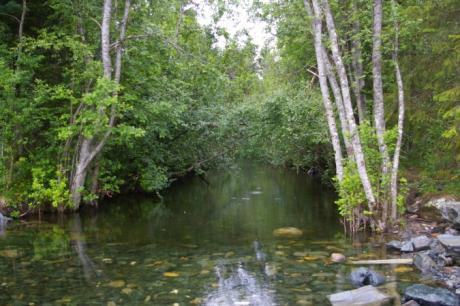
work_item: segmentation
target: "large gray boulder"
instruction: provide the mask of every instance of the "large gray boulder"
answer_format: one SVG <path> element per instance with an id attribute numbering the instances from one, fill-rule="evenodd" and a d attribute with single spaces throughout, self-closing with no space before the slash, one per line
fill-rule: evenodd
<path id="1" fill-rule="evenodd" d="M 455 228 L 460 229 L 460 201 L 456 201 L 451 199 L 445 198 L 441 198 L 430 201 L 427 205 L 432 206 L 437 208 L 445 220 L 452 224 Z"/>
<path id="2" fill-rule="evenodd" d="M 442 288 L 437 288 L 431 287 L 421 284 L 416 284 L 406 288 L 404 293 L 404 297 L 406 301 L 412 300 L 416 301 L 419 305 L 424 306 L 459 306 L 460 304 L 459 297 L 453 293 L 446 289 Z"/>
<path id="3" fill-rule="evenodd" d="M 438 235 L 437 238 L 442 245 L 449 251 L 451 251 L 460 252 L 460 236 L 456 235 L 444 234 L 440 235 Z"/>
<path id="4" fill-rule="evenodd" d="M 391 296 L 380 291 L 376 288 L 369 285 L 358 289 L 346 291 L 334 294 L 328 296 L 330 303 L 334 306 L 350 306 L 355 305 L 380 306 L 393 305 L 394 297 Z"/>
<path id="5" fill-rule="evenodd" d="M 447 255 L 453 257 L 456 262 L 456 263 L 460 263 L 460 236 L 456 235 L 444 234 L 442 235 L 438 235 L 438 240 L 441 244 L 441 245 L 445 247 Z"/>

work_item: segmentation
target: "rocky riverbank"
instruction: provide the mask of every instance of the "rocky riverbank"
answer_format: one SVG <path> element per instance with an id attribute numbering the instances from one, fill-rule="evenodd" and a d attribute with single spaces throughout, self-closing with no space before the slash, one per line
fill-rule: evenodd
<path id="1" fill-rule="evenodd" d="M 431 200 L 423 204 L 419 203 L 410 207 L 409 212 L 406 216 L 406 226 L 399 234 L 399 240 L 394 240 L 387 243 L 388 251 L 401 253 L 401 257 L 412 257 L 414 261 L 414 265 L 420 270 L 423 275 L 440 281 L 444 283 L 446 287 L 460 293 L 460 202 L 448 197 L 444 197 Z"/>
<path id="2" fill-rule="evenodd" d="M 406 288 L 402 297 L 393 290 L 389 290 L 388 284 L 384 284 L 384 277 L 371 269 L 362 267 L 354 270 L 349 277 L 351 282 L 357 289 L 337 293 L 329 296 L 330 303 L 335 306 L 354 305 L 399 305 L 404 303 L 404 305 L 455 306 L 460 306 L 460 201 L 447 197 L 443 197 L 424 202 L 419 201 L 408 207 L 408 212 L 405 216 L 404 225 L 394 231 L 396 239 L 386 242 L 387 253 L 399 259 L 381 260 L 388 263 L 400 261 L 411 262 L 418 268 L 423 277 L 439 283 L 439 287 L 433 287 L 422 284 L 414 284 Z M 368 264 L 376 263 L 380 260 L 364 261 Z"/>

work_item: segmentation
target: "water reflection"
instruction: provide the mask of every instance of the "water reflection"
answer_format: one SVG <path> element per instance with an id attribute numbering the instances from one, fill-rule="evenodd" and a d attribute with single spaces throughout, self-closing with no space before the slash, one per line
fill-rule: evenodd
<path id="1" fill-rule="evenodd" d="M 12 220 L 11 219 L 4 216 L 0 213 L 0 238 L 5 236 L 6 232 L 6 229 L 8 221 Z"/>
<path id="2" fill-rule="evenodd" d="M 276 305 L 272 292 L 273 292 L 267 282 L 261 282 L 250 272 L 245 269 L 240 262 L 235 269 L 224 265 L 216 266 L 215 268 L 215 272 L 218 279 L 218 288 L 209 294 L 204 301 L 204 305 L 210 306 L 227 305 L 252 305 L 269 306 Z"/>
<path id="3" fill-rule="evenodd" d="M 83 234 L 80 216 L 79 214 L 75 214 L 70 222 L 71 226 L 71 238 L 72 238 L 71 242 L 74 249 L 77 255 L 83 270 L 83 274 L 86 281 L 90 281 L 93 276 L 96 275 L 96 267 L 94 263 L 87 254 L 86 250 L 87 246 Z"/>

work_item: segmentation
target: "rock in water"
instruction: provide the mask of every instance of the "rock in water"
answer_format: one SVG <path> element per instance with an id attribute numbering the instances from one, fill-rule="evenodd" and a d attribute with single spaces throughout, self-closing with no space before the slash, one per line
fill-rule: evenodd
<path id="1" fill-rule="evenodd" d="M 406 288 L 404 294 L 405 300 L 413 300 L 421 305 L 450 306 L 460 306 L 460 301 L 458 296 L 446 289 L 442 288 L 435 288 L 431 287 L 421 284 L 416 284 Z"/>
<path id="2" fill-rule="evenodd" d="M 332 262 L 339 263 L 344 262 L 346 259 L 345 255 L 344 255 L 340 253 L 332 253 L 330 258 Z"/>
<path id="3" fill-rule="evenodd" d="M 360 287 L 368 285 L 377 286 L 381 285 L 385 282 L 385 278 L 383 276 L 376 272 L 368 268 L 362 267 L 359 268 L 352 271 L 350 277 L 352 284 L 356 287 Z"/>
<path id="4" fill-rule="evenodd" d="M 403 242 L 401 246 L 401 252 L 412 252 L 414 251 L 414 247 L 412 241 L 405 241 L 407 242 Z"/>
<path id="5" fill-rule="evenodd" d="M 421 272 L 425 273 L 429 273 L 434 269 L 436 268 L 436 264 L 427 253 L 419 253 L 414 256 L 414 264 Z"/>
<path id="6" fill-rule="evenodd" d="M 387 305 L 391 305 L 393 297 L 383 293 L 377 289 L 372 286 L 366 286 L 358 289 L 347 291 L 342 292 L 334 294 L 328 296 L 330 303 L 334 306 L 341 306 L 364 305 L 380 306 Z"/>
<path id="7" fill-rule="evenodd" d="M 302 236 L 303 234 L 302 230 L 299 229 L 294 227 L 284 227 L 282 228 L 274 229 L 273 234 L 275 237 L 294 238 Z"/>
<path id="8" fill-rule="evenodd" d="M 430 249 L 431 239 L 425 236 L 419 236 L 412 239 L 411 240 L 413 247 L 415 250 L 416 251 L 420 251 Z"/>

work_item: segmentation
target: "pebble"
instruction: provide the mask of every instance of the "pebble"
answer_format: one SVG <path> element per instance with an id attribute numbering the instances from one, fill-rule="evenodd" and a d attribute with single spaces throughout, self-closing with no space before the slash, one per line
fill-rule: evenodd
<path id="1" fill-rule="evenodd" d="M 114 280 L 116 281 L 111 281 L 108 285 L 113 288 L 120 288 L 125 286 L 125 282 L 122 280 Z"/>
<path id="2" fill-rule="evenodd" d="M 179 275 L 179 273 L 177 272 L 165 272 L 164 271 L 163 276 L 168 277 L 172 277 L 170 278 L 174 277 L 178 277 Z"/>
<path id="3" fill-rule="evenodd" d="M 340 253 L 332 253 L 330 257 L 331 261 L 336 263 L 340 263 L 345 261 L 346 259 L 345 255 L 344 255 Z"/>
<path id="4" fill-rule="evenodd" d="M 191 299 L 190 304 L 197 305 L 201 304 L 202 303 L 202 299 L 200 298 L 196 298 L 192 300 Z"/>
<path id="5" fill-rule="evenodd" d="M 123 288 L 122 291 L 122 293 L 129 295 L 133 292 L 133 289 L 129 288 Z"/>

